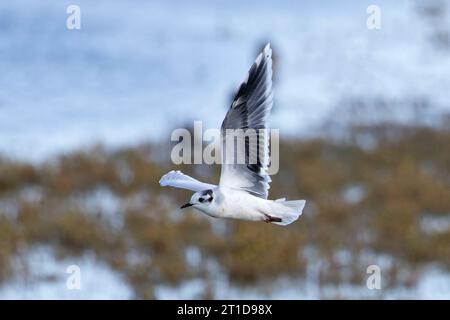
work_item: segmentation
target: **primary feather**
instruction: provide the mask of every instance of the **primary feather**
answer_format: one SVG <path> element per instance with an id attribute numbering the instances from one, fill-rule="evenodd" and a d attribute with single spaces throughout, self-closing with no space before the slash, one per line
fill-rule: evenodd
<path id="1" fill-rule="evenodd" d="M 219 185 L 243 190 L 260 198 L 267 199 L 270 179 L 266 172 L 269 160 L 269 141 L 266 129 L 268 129 L 267 122 L 273 103 L 272 80 L 272 51 L 268 43 L 261 54 L 259 54 L 248 73 L 247 78 L 241 85 L 222 124 L 221 132 L 222 142 L 222 167 Z M 226 129 L 241 130 L 254 129 L 247 139 L 244 134 L 237 138 L 237 151 L 233 144 L 226 144 Z M 239 163 L 236 158 L 239 154 L 244 155 L 245 163 Z M 229 162 L 226 154 L 232 154 L 233 159 Z M 257 143 L 252 145 L 248 142 L 252 140 Z"/>
<path id="2" fill-rule="evenodd" d="M 169 186 L 186 189 L 194 191 L 201 191 L 211 189 L 217 187 L 216 185 L 201 182 L 189 176 L 184 174 L 180 171 L 174 171 L 172 170 L 161 178 L 159 182 L 161 186 Z"/>

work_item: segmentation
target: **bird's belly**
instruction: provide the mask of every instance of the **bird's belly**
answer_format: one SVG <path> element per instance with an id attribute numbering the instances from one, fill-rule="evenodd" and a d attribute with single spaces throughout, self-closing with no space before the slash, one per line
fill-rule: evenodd
<path id="1" fill-rule="evenodd" d="M 265 205 L 264 200 L 247 194 L 239 194 L 237 195 L 232 195 L 227 197 L 227 200 L 222 203 L 219 207 L 218 213 L 218 217 L 224 218 L 243 219 L 241 220 L 259 221 L 264 220 L 264 213 Z"/>

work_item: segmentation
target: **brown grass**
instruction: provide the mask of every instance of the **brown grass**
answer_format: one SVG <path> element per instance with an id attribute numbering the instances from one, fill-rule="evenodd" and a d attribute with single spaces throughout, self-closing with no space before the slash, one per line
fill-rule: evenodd
<path id="1" fill-rule="evenodd" d="M 420 222 L 423 215 L 446 216 L 450 215 L 450 135 L 449 131 L 418 128 L 387 128 L 396 134 L 386 135 L 386 131 L 367 127 L 353 132 L 348 141 L 331 141 L 324 139 L 305 141 L 284 141 L 281 146 L 281 172 L 273 178 L 271 197 L 307 198 L 307 205 L 301 220 L 285 228 L 268 224 L 233 221 L 225 222 L 225 232 L 216 233 L 212 227 L 217 221 L 189 211 L 181 213 L 176 208 L 191 195 L 181 190 L 163 191 L 156 182 L 170 168 L 154 159 L 164 151 L 158 146 L 146 146 L 115 151 L 109 151 L 99 147 L 66 155 L 40 165 L 0 160 L 0 282 L 12 276 L 11 260 L 23 248 L 31 248 L 36 244 L 51 245 L 61 256 L 80 255 L 89 251 L 124 275 L 139 298 L 154 298 L 154 285 L 161 283 L 176 284 L 193 277 L 211 278 L 206 265 L 195 270 L 187 264 L 185 253 L 187 247 L 199 247 L 203 260 L 211 259 L 220 263 L 234 284 L 253 284 L 286 276 L 304 276 L 308 257 L 304 255 L 305 248 L 314 248 L 323 266 L 320 271 L 322 283 L 363 282 L 367 252 L 392 256 L 395 262 L 387 272 L 391 286 L 399 283 L 398 268 L 405 266 L 413 272 L 427 263 L 439 263 L 450 270 L 450 230 L 435 234 L 425 233 Z M 123 225 L 115 226 L 107 217 L 109 213 L 83 207 L 82 198 L 98 188 L 105 188 L 121 201 L 116 219 L 123 220 Z M 373 149 L 364 148 L 355 143 L 357 135 L 373 135 L 377 143 Z M 344 191 L 351 186 L 362 188 L 364 192 L 361 201 L 348 201 Z M 28 199 L 23 190 L 36 187 L 40 195 L 37 199 Z M 343 262 L 336 258 L 336 253 L 343 250 L 349 252 L 351 261 Z M 218 176 L 218 167 L 205 171 L 207 180 Z M 7 212 L 5 203 L 12 203 L 14 210 Z M 129 259 L 132 252 L 138 259 Z"/>

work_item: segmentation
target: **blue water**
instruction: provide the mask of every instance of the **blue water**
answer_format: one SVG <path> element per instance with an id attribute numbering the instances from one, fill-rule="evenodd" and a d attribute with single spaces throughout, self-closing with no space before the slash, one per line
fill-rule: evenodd
<path id="1" fill-rule="evenodd" d="M 115 146 L 133 144 L 152 139 L 166 141 L 172 129 L 199 119 L 205 121 L 204 127 L 219 127 L 232 94 L 241 81 L 256 55 L 265 42 L 271 41 L 276 56 L 275 105 L 271 125 L 281 129 L 281 134 L 304 136 L 311 134 L 329 113 L 349 97 L 381 97 L 388 100 L 400 101 L 416 97 L 427 97 L 435 107 L 449 107 L 450 63 L 449 54 L 439 53 L 427 43 L 429 28 L 417 15 L 410 2 L 378 1 L 382 11 L 382 30 L 369 31 L 366 27 L 368 1 L 352 1 L 341 4 L 331 1 L 254 1 L 246 2 L 214 1 L 58 1 L 54 0 L 28 1 L 20 0 L 0 3 L 0 155 L 37 160 L 62 152 L 99 143 Z M 66 25 L 68 4 L 78 4 L 81 9 L 81 30 L 67 30 Z"/>

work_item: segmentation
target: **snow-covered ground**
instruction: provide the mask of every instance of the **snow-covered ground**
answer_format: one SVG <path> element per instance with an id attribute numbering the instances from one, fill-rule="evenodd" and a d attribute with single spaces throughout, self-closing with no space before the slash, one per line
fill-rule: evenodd
<path id="1" fill-rule="evenodd" d="M 353 285 L 349 284 L 318 286 L 315 271 L 317 265 L 314 261 L 310 266 L 305 279 L 281 278 L 274 282 L 245 288 L 234 285 L 218 269 L 217 264 L 211 263 L 215 275 L 208 280 L 200 279 L 187 280 L 175 287 L 160 284 L 155 287 L 155 296 L 159 299 L 199 299 L 204 298 L 206 292 L 210 292 L 218 299 L 310 299 L 333 298 L 356 299 L 450 299 L 450 274 L 436 266 L 429 266 L 423 271 L 418 279 L 417 284 L 412 287 L 383 288 L 383 273 L 381 283 L 381 290 L 371 290 L 366 287 L 364 279 L 361 285 Z M 87 254 L 78 258 L 62 259 L 56 259 L 53 251 L 50 247 L 38 246 L 21 256 L 15 259 L 14 266 L 18 274 L 0 287 L 0 299 L 128 299 L 133 298 L 133 290 L 121 276 L 104 263 L 95 259 L 94 255 Z M 80 268 L 80 289 L 74 289 L 67 286 L 67 282 L 73 273 L 67 273 L 68 267 L 74 265 Z M 194 257 L 188 258 L 195 263 L 203 263 L 193 253 Z M 24 271 L 26 276 L 21 275 Z"/>
<path id="2" fill-rule="evenodd" d="M 96 260 L 94 255 L 88 254 L 78 258 L 73 258 L 61 260 L 56 259 L 53 250 L 49 247 L 41 246 L 33 248 L 27 253 L 15 259 L 14 266 L 16 273 L 15 277 L 0 285 L 0 300 L 5 299 L 129 299 L 133 297 L 133 291 L 120 275 L 112 270 L 108 265 L 100 261 Z M 69 278 L 75 274 L 73 269 L 67 269 L 71 266 L 77 266 L 80 273 L 79 282 L 80 286 L 66 285 Z"/>
<path id="3" fill-rule="evenodd" d="M 349 98 L 379 99 L 396 102 L 388 112 L 401 116 L 408 113 L 401 107 L 402 101 L 425 100 L 435 109 L 450 109 L 450 53 L 437 50 L 429 43 L 430 25 L 418 15 L 413 1 L 375 1 L 381 10 L 381 30 L 368 30 L 366 26 L 368 1 L 281 1 L 255 0 L 237 3 L 228 1 L 135 1 L 80 0 L 75 2 L 81 7 L 81 30 L 67 30 L 66 25 L 66 7 L 74 1 L 43 0 L 38 2 L 20 0 L 0 2 L 0 155 L 37 160 L 62 152 L 100 142 L 113 146 L 132 144 L 151 139 L 169 140 L 169 131 L 197 119 L 205 120 L 205 127 L 219 127 L 232 93 L 239 84 L 263 43 L 270 40 L 277 57 L 276 100 L 271 126 L 282 129 L 282 134 L 310 135 L 329 113 Z"/>

